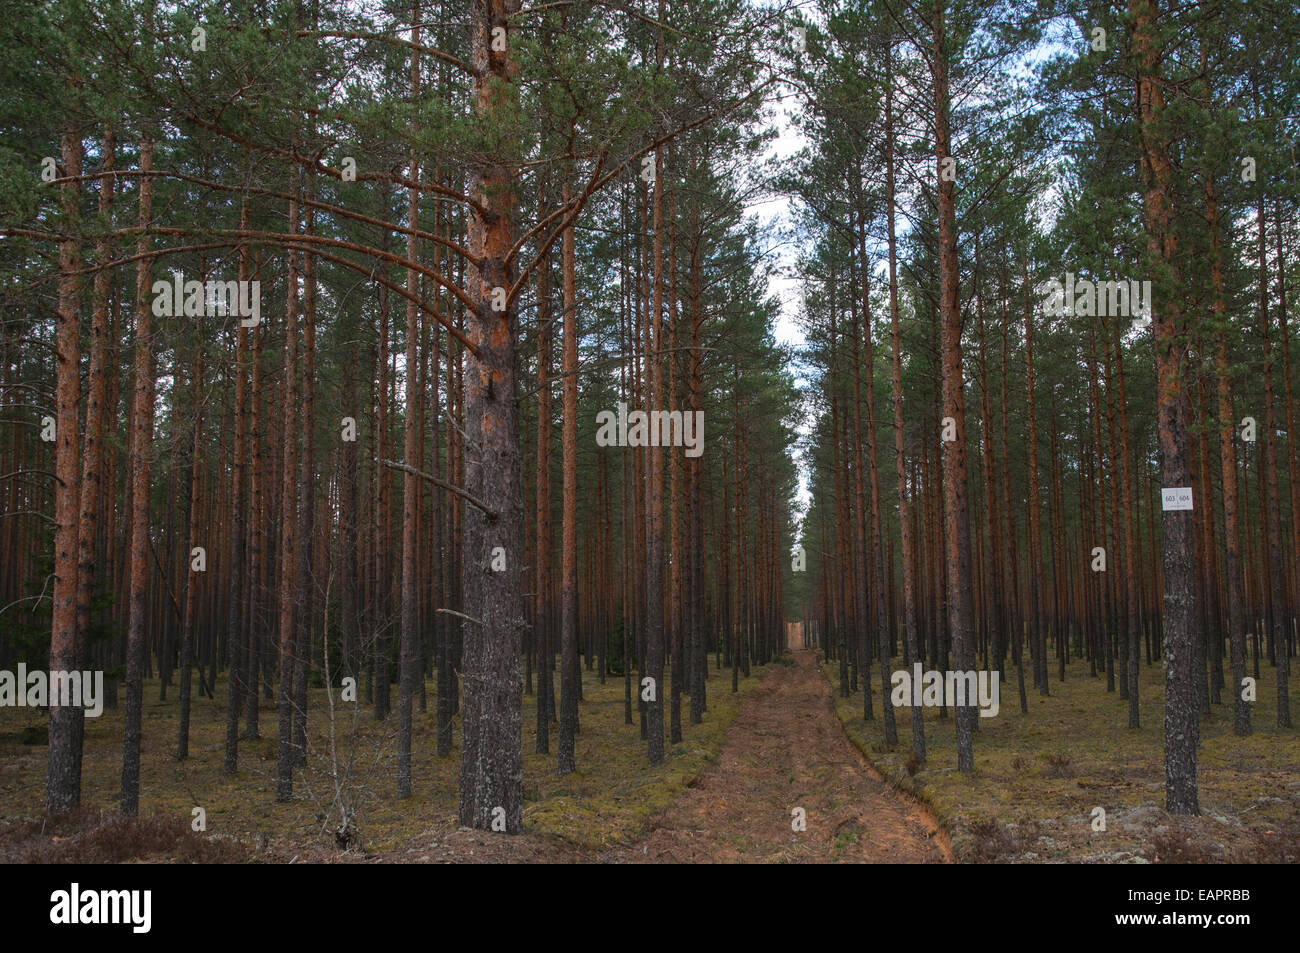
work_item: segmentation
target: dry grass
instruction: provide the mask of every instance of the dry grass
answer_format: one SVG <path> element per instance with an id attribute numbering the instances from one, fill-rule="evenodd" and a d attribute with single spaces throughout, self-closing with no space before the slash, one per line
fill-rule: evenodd
<path id="1" fill-rule="evenodd" d="M 1231 706 L 1217 705 L 1203 720 L 1199 762 L 1200 818 L 1173 817 L 1164 812 L 1163 737 L 1163 669 L 1143 665 L 1140 689 L 1142 727 L 1134 732 L 1127 727 L 1127 701 L 1105 691 L 1105 677 L 1089 678 L 1084 662 L 1075 660 L 1062 684 L 1053 676 L 1047 698 L 1029 688 L 1027 715 L 1019 712 L 1014 669 L 1008 671 L 998 716 L 980 719 L 974 740 L 975 772 L 965 777 L 956 770 L 954 720 L 935 709 L 924 710 L 928 761 L 919 766 L 911 754 L 910 719 L 905 710 L 898 710 L 899 745 L 886 747 L 877 703 L 877 721 L 863 722 L 860 696 L 836 699 L 837 712 L 857 745 L 890 780 L 929 803 L 948 827 L 959 858 L 972 861 L 1058 862 L 1063 861 L 1129 862 L 1222 861 L 1300 862 L 1300 731 L 1276 729 L 1272 669 L 1262 669 L 1251 737 L 1233 735 Z M 1093 808 L 1106 811 L 1106 831 L 1093 830 Z M 823 667 L 833 686 L 838 686 L 837 662 Z M 1300 710 L 1300 687 L 1292 680 L 1292 710 Z"/>
<path id="2" fill-rule="evenodd" d="M 254 847 L 268 851 L 266 859 L 327 859 L 340 854 L 334 835 L 337 825 L 325 689 L 311 690 L 308 767 L 295 775 L 295 799 L 285 804 L 274 801 L 277 716 L 274 704 L 263 700 L 260 711 L 261 739 L 241 741 L 239 775 L 222 778 L 226 699 L 223 679 L 214 700 L 194 697 L 188 761 L 174 759 L 179 706 L 174 685 L 166 702 L 159 702 L 157 681 L 146 682 L 139 822 L 114 820 L 119 796 L 123 709 L 87 720 L 81 812 L 61 822 L 75 844 L 62 847 L 54 828 L 39 836 L 46 774 L 46 747 L 23 743 L 23 731 L 45 724 L 43 711 L 0 708 L 0 859 L 71 859 L 58 852 L 73 850 L 77 859 L 113 861 L 128 859 L 230 860 L 253 855 Z M 555 756 L 535 755 L 535 695 L 524 698 L 524 832 L 554 841 L 563 850 L 596 850 L 630 841 L 716 758 L 725 730 L 737 713 L 741 698 L 762 681 L 763 669 L 742 680 L 738 696 L 730 694 L 730 681 L 711 669 L 705 723 L 692 727 L 683 716 L 683 739 L 663 765 L 650 769 L 638 724 L 624 725 L 622 678 L 610 677 L 603 687 L 593 673 L 583 671 L 584 692 L 576 750 L 578 772 L 562 779 L 555 771 Z M 357 859 L 407 851 L 411 843 L 443 840 L 456 833 L 459 719 L 450 756 L 436 756 L 436 685 L 427 685 L 427 713 L 416 713 L 413 734 L 413 797 L 399 801 L 395 796 L 396 714 L 377 724 L 368 705 L 358 710 L 336 701 L 336 750 L 343 766 L 352 758 L 357 818 L 351 856 Z M 193 807 L 206 809 L 207 836 L 189 835 Z M 633 720 L 639 723 L 634 685 Z M 555 751 L 557 729 L 552 725 L 551 748 Z"/>
<path id="3" fill-rule="evenodd" d="M 229 840 L 194 833 L 184 819 L 154 815 L 136 818 L 99 814 L 83 808 L 47 819 L 16 821 L 0 824 L 0 861 L 10 863 L 104 864 L 131 861 L 182 863 L 231 863 L 247 859 L 250 853 L 245 846 Z"/>

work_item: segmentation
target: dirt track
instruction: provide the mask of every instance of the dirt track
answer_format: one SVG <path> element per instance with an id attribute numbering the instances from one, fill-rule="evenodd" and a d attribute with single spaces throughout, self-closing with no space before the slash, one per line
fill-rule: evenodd
<path id="1" fill-rule="evenodd" d="M 834 711 L 831 690 L 811 651 L 793 652 L 794 666 L 776 665 L 747 700 L 729 729 L 718 761 L 656 821 L 652 832 L 637 844 L 602 855 L 601 861 L 618 863 L 767 862 L 938 863 L 950 857 L 945 838 L 937 834 L 919 806 L 890 789 L 869 766 L 846 735 Z M 800 807 L 805 811 L 806 832 L 792 831 L 792 809 Z"/>

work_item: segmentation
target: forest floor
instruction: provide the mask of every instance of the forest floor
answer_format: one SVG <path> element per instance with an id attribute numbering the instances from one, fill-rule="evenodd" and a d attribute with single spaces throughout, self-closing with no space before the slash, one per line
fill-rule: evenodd
<path id="1" fill-rule="evenodd" d="M 415 797 L 399 802 L 390 794 L 392 721 L 376 723 L 367 709 L 343 720 L 334 733 L 342 761 L 353 755 L 360 766 L 347 788 L 359 805 L 359 849 L 340 850 L 331 835 L 333 777 L 323 688 L 313 694 L 313 741 L 308 767 L 297 779 L 295 801 L 274 803 L 275 711 L 262 707 L 262 740 L 241 744 L 241 774 L 232 779 L 219 778 L 224 728 L 224 685 L 218 684 L 217 699 L 196 699 L 190 759 L 178 763 L 172 758 L 177 702 L 157 700 L 157 682 L 147 684 L 140 822 L 114 817 L 120 759 L 120 709 L 88 723 L 81 812 L 48 825 L 40 819 L 44 782 L 44 748 L 20 743 L 23 728 L 40 720 L 37 713 L 0 712 L 0 861 L 343 862 L 541 862 L 634 863 L 725 862 L 941 862 L 952 857 L 946 838 L 927 807 L 891 789 L 851 744 L 835 714 L 833 695 L 811 652 L 796 652 L 741 680 L 739 693 L 731 694 L 729 671 L 711 671 L 707 712 L 702 725 L 683 724 L 684 738 L 661 767 L 649 768 L 638 727 L 625 725 L 622 678 L 599 679 L 586 671 L 576 775 L 556 776 L 553 756 L 535 755 L 535 697 L 525 698 L 525 831 L 513 837 L 459 828 L 454 814 L 458 749 L 445 759 L 432 754 L 434 697 L 429 691 L 427 714 L 415 716 Z M 193 807 L 204 807 L 207 831 L 199 835 L 190 831 Z M 801 808 L 805 830 L 794 830 L 795 808 Z"/>
<path id="2" fill-rule="evenodd" d="M 49 824 L 42 819 L 46 773 L 45 710 L 0 706 L 0 862 L 33 861 L 209 860 L 213 845 L 221 845 L 224 858 L 272 862 L 361 862 L 407 860 L 493 860 L 501 849 L 517 851 L 516 859 L 588 859 L 593 853 L 632 843 L 665 808 L 715 761 L 727 729 L 744 701 L 771 670 L 757 667 L 732 695 L 729 671 L 710 668 L 704 723 L 683 726 L 683 742 L 668 746 L 666 763 L 650 768 L 632 683 L 632 724 L 626 723 L 624 677 L 611 674 L 602 682 L 595 671 L 584 669 L 575 773 L 561 778 L 556 771 L 557 726 L 550 726 L 550 754 L 537 754 L 536 693 L 523 696 L 524 834 L 514 837 L 487 834 L 484 847 L 475 846 L 477 832 L 458 830 L 459 716 L 453 719 L 453 742 L 448 756 L 436 753 L 436 685 L 426 682 L 426 710 L 413 713 L 413 796 L 400 801 L 395 797 L 397 712 L 378 722 L 367 699 L 358 705 L 340 702 L 336 688 L 332 724 L 324 686 L 310 689 L 307 765 L 294 774 L 294 799 L 276 802 L 277 709 L 265 696 L 259 705 L 260 738 L 240 741 L 238 775 L 222 778 L 227 682 L 218 678 L 215 698 L 199 697 L 196 683 L 187 760 L 175 760 L 179 710 L 175 683 L 162 701 L 157 678 L 145 680 L 139 833 L 116 816 L 120 790 L 123 708 L 105 709 L 100 717 L 86 720 L 81 810 Z M 337 843 L 340 794 L 350 802 L 355 820 L 347 850 Z M 191 832 L 195 809 L 202 808 L 206 831 Z"/>
<path id="3" fill-rule="evenodd" d="M 1252 706 L 1253 734 L 1243 739 L 1233 735 L 1230 693 L 1202 719 L 1198 757 L 1199 817 L 1173 816 L 1164 811 L 1163 718 L 1165 693 L 1161 665 L 1142 665 L 1139 690 L 1141 728 L 1128 729 L 1128 701 L 1106 691 L 1106 675 L 1090 676 L 1087 662 L 1073 658 L 1062 683 L 1053 658 L 1049 696 L 1041 696 L 1032 686 L 1032 672 L 1026 672 L 1028 714 L 1019 710 L 1015 669 L 1008 666 L 998 716 L 981 718 L 973 741 L 975 770 L 967 776 L 956 771 L 955 721 L 933 708 L 923 709 L 928 759 L 919 765 L 912 757 L 911 709 L 896 708 L 899 743 L 886 745 L 879 703 L 879 670 L 872 668 L 876 720 L 864 721 L 860 691 L 840 698 L 838 662 L 824 663 L 825 677 L 836 693 L 836 709 L 850 737 L 890 782 L 930 805 L 949 832 L 956 857 L 963 862 L 1086 862 L 1103 863 L 1300 862 L 1300 729 L 1277 729 L 1273 669 L 1262 665 L 1257 701 Z M 1300 710 L 1300 679 L 1291 678 L 1291 711 Z"/>
<path id="4" fill-rule="evenodd" d="M 1074 659 L 1063 683 L 1053 674 L 1048 697 L 1029 688 L 1027 715 L 1019 712 L 1012 669 L 996 717 L 979 719 L 973 774 L 956 772 L 953 718 L 924 709 L 929 760 L 912 761 L 909 710 L 898 709 L 899 744 L 884 744 L 878 690 L 875 721 L 863 721 L 861 692 L 838 698 L 837 663 L 820 668 L 813 651 L 798 651 L 753 672 L 732 695 L 729 671 L 711 667 L 704 723 L 683 725 L 683 743 L 669 746 L 665 764 L 649 767 L 636 704 L 626 724 L 623 678 L 584 671 L 576 774 L 559 777 L 553 755 L 536 755 L 535 695 L 524 696 L 524 834 L 508 836 L 460 828 L 455 817 L 459 748 L 437 757 L 433 685 L 427 687 L 427 711 L 415 715 L 412 798 L 393 796 L 396 716 L 377 723 L 369 706 L 337 705 L 332 732 L 324 687 L 312 689 L 309 762 L 295 777 L 295 799 L 275 802 L 276 710 L 263 700 L 260 739 L 241 742 L 239 775 L 223 779 L 225 684 L 219 680 L 215 699 L 195 697 L 189 759 L 174 760 L 178 707 L 175 686 L 161 702 L 156 679 L 146 683 L 140 821 L 117 818 L 123 710 L 114 708 L 87 722 L 81 812 L 49 824 L 41 819 L 46 767 L 42 709 L 0 708 L 0 861 L 300 862 L 577 862 L 596 863 L 905 861 L 1145 863 L 1149 862 L 1300 861 L 1300 731 L 1276 729 L 1270 668 L 1263 666 L 1250 738 L 1233 736 L 1230 706 L 1216 704 L 1203 720 L 1199 762 L 1200 818 L 1172 817 L 1163 810 L 1163 674 L 1159 665 L 1141 667 L 1141 729 L 1127 728 L 1127 703 Z M 348 850 L 339 847 L 331 735 L 340 764 L 354 767 L 338 788 L 353 801 L 358 824 Z M 202 807 L 207 831 L 191 832 L 194 809 Z M 801 808 L 806 830 L 794 830 L 795 808 Z M 1095 829 L 1098 807 L 1105 810 L 1105 830 Z M 1292 710 L 1300 710 L 1300 690 L 1292 690 Z"/>

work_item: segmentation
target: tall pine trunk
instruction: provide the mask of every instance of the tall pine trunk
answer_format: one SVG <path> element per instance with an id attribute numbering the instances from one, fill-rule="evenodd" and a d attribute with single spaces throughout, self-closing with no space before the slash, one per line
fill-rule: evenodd
<path id="1" fill-rule="evenodd" d="M 1156 40 L 1155 5 L 1151 0 L 1130 0 L 1129 10 L 1133 20 L 1133 49 L 1137 60 L 1138 130 L 1144 182 L 1144 221 L 1150 265 L 1156 269 L 1151 307 L 1155 338 L 1160 469 L 1162 488 L 1190 487 L 1191 477 L 1184 389 L 1186 367 L 1185 321 L 1175 294 L 1179 284 L 1174 265 L 1177 242 L 1172 220 L 1172 171 Z M 1164 600 L 1162 619 L 1166 687 L 1165 734 L 1166 809 L 1175 814 L 1198 814 L 1197 767 L 1199 716 L 1195 694 L 1194 645 L 1196 635 L 1194 521 L 1190 510 L 1162 510 Z"/>
<path id="2" fill-rule="evenodd" d="M 562 234 L 562 393 L 563 397 L 562 444 L 563 466 L 562 507 L 561 649 L 561 686 L 559 712 L 558 769 L 561 776 L 576 771 L 575 741 L 578 725 L 578 682 L 579 678 L 577 632 L 578 617 L 577 560 L 577 317 L 574 232 L 571 223 Z M 564 206 L 569 205 L 570 193 L 567 182 L 562 192 Z"/>
<path id="3" fill-rule="evenodd" d="M 517 236 L 514 172 L 506 156 L 488 156 L 474 174 L 468 240 L 470 258 L 469 293 L 476 305 L 469 320 L 469 339 L 473 347 L 464 373 L 465 491 L 494 509 L 490 515 L 471 505 L 464 515 L 463 599 L 465 614 L 470 616 L 463 652 L 462 753 L 458 815 L 462 825 L 489 830 L 495 815 L 503 819 L 506 832 L 518 833 L 522 826 L 522 755 L 521 576 L 523 548 L 522 483 L 515 367 L 519 317 L 511 300 L 502 312 L 494 309 L 495 289 L 512 289 L 516 270 L 512 252 Z M 490 125 L 512 110 L 517 94 L 508 37 L 511 20 L 519 11 L 519 0 L 474 0 L 472 27 L 475 113 Z M 508 36 L 506 44 L 493 44 L 493 30 L 499 28 Z M 505 556 L 500 571 L 492 569 L 494 548 Z"/>
<path id="4" fill-rule="evenodd" d="M 949 620 L 953 651 L 953 663 L 958 672 L 975 670 L 970 541 L 967 486 L 960 302 L 955 213 L 955 181 L 943 175 L 943 168 L 951 158 L 951 139 L 949 127 L 948 71 L 943 6 L 940 2 L 934 9 L 932 58 L 935 106 L 935 156 L 939 173 L 938 192 L 938 220 L 942 387 L 943 415 L 952 419 L 956 438 L 943 444 L 945 554 Z M 968 699 L 955 710 L 959 772 L 973 771 L 972 734 L 975 714 L 974 699 Z"/>
<path id="5" fill-rule="evenodd" d="M 401 596 L 399 650 L 399 674 L 397 796 L 405 799 L 411 795 L 412 719 L 412 696 L 420 677 L 417 623 L 418 579 L 418 498 L 420 487 L 416 476 L 408 471 L 403 478 Z M 420 397 L 417 386 L 416 370 L 419 358 L 418 351 L 420 314 L 419 297 L 419 275 L 413 266 L 406 269 L 405 390 L 403 462 L 410 467 L 420 468 L 419 443 L 420 431 L 416 409 Z M 408 190 L 406 258 L 413 263 L 418 262 L 419 194 L 419 168 L 412 150 L 409 166 L 409 178 L 413 184 Z M 417 47 L 420 41 L 419 4 L 417 0 L 411 6 L 411 35 L 412 49 L 409 87 L 412 103 L 419 97 L 420 63 Z"/>
<path id="6" fill-rule="evenodd" d="M 77 272 L 81 266 L 81 244 L 77 236 L 79 228 L 83 148 L 79 132 L 71 125 L 62 131 L 60 150 L 63 177 L 68 180 L 60 188 L 60 222 L 66 236 L 59 244 L 59 277 L 56 322 L 55 514 L 53 607 L 49 657 L 49 671 L 81 671 L 83 661 L 78 632 L 79 533 L 77 517 L 81 502 L 81 481 L 78 409 L 80 394 L 80 328 L 81 282 Z M 58 704 L 50 697 L 46 811 L 54 814 L 79 805 L 84 711 L 78 703 Z"/>
<path id="7" fill-rule="evenodd" d="M 136 300 L 137 309 L 134 366 L 135 377 L 132 416 L 132 509 L 130 519 L 130 558 L 129 615 L 125 672 L 125 721 L 123 739 L 123 766 L 121 784 L 121 812 L 130 816 L 138 813 L 142 706 L 142 684 L 146 645 L 145 631 L 149 575 L 149 511 L 151 448 L 153 434 L 154 394 L 150 286 L 150 238 L 147 230 L 152 222 L 152 190 L 153 140 L 145 137 L 140 147 L 139 223 L 142 230 L 137 241 Z"/>

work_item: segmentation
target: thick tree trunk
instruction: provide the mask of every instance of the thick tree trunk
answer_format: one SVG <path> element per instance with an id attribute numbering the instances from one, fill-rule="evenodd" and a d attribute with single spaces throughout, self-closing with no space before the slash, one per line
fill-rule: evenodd
<path id="1" fill-rule="evenodd" d="M 56 320 L 55 516 L 52 621 L 49 657 L 49 671 L 81 671 L 83 659 L 78 631 L 79 548 L 78 511 L 82 500 L 78 408 L 80 396 L 80 315 L 81 299 L 79 227 L 83 148 L 78 130 L 68 126 L 61 135 L 61 174 L 69 180 L 60 187 L 61 226 L 68 236 L 59 243 L 59 278 Z M 55 704 L 56 699 L 50 697 L 49 712 L 46 812 L 59 813 L 79 805 L 84 711 L 79 704 Z"/>
<path id="2" fill-rule="evenodd" d="M 955 439 L 943 444 L 944 516 L 949 623 L 951 631 L 954 667 L 959 671 L 975 671 L 973 616 L 971 589 L 971 563 L 966 462 L 963 378 L 961 335 L 962 320 L 959 308 L 959 281 L 955 211 L 955 183 L 941 172 L 952 151 L 948 119 L 948 69 L 942 4 L 935 4 L 932 60 L 936 114 L 935 162 L 940 170 L 938 185 L 938 224 L 943 414 L 955 424 Z M 974 728 L 974 699 L 967 699 L 955 709 L 959 772 L 971 772 L 974 767 L 971 735 Z"/>
<path id="3" fill-rule="evenodd" d="M 1155 299 L 1151 304 L 1155 338 L 1160 464 L 1162 488 L 1190 487 L 1190 465 L 1184 393 L 1186 366 L 1185 322 L 1176 299 L 1178 280 L 1174 267 L 1177 240 L 1172 221 L 1172 175 L 1155 30 L 1153 0 L 1130 0 L 1129 10 L 1133 20 L 1133 47 L 1138 65 L 1139 136 L 1144 180 L 1144 220 L 1149 258 L 1158 271 L 1153 282 Z M 1197 767 L 1199 720 L 1194 688 L 1195 592 L 1196 569 L 1192 535 L 1195 524 L 1191 510 L 1162 510 L 1164 598 L 1163 635 L 1166 676 L 1165 749 L 1167 811 L 1177 814 L 1198 814 Z"/>
<path id="4" fill-rule="evenodd" d="M 464 690 L 459 814 L 462 825 L 489 830 L 495 816 L 503 819 L 506 832 L 518 833 L 522 826 L 522 685 L 521 646 L 522 480 L 515 370 L 519 318 L 512 301 L 501 312 L 493 309 L 494 289 L 513 287 L 515 268 L 511 253 L 516 240 L 514 173 L 504 157 L 489 157 L 474 175 L 468 241 L 471 262 L 468 288 L 478 307 L 470 316 L 469 339 L 474 347 L 464 377 L 464 428 L 466 433 L 465 490 L 494 509 L 492 516 L 471 506 L 464 519 L 463 599 L 465 613 L 475 621 L 467 623 L 463 662 Z M 507 31 L 519 8 L 518 0 L 474 0 L 472 35 L 476 113 L 488 123 L 510 110 L 517 95 L 510 51 L 493 49 L 492 29 Z M 493 550 L 499 547 L 504 557 L 501 571 L 492 569 Z"/>

